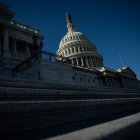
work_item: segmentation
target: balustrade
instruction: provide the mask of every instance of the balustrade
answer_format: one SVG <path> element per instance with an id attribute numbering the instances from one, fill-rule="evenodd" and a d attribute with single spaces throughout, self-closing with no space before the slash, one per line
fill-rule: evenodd
<path id="1" fill-rule="evenodd" d="M 11 57 L 12 59 L 22 61 L 26 60 L 28 56 L 24 54 L 20 54 L 12 52 L 11 53 Z"/>

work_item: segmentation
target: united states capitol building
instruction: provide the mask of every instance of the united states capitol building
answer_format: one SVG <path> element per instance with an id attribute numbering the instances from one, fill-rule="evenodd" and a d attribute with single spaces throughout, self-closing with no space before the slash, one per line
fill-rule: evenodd
<path id="1" fill-rule="evenodd" d="M 82 32 L 77 32 L 71 17 L 69 13 L 66 14 L 66 18 L 68 31 L 60 41 L 59 47 L 56 54 L 43 50 L 43 41 L 44 37 L 39 30 L 14 20 L 14 13 L 4 4 L 0 4 L 0 115 L 0 137 L 6 137 L 12 134 L 12 135 L 44 128 L 52 128 L 56 126 L 61 126 L 69 125 L 71 129 L 73 123 L 89 122 L 93 120 L 97 122 L 105 118 L 109 118 L 113 116 L 118 116 L 131 114 L 140 111 L 140 83 L 136 75 L 130 67 L 123 67 L 117 70 L 110 69 L 104 66 L 103 57 L 97 50 L 96 45 L 90 41 Z M 124 133 L 124 127 L 121 127 L 119 133 Z M 136 126 L 134 130 L 140 130 Z M 100 129 L 105 130 L 104 127 Z M 114 131 L 118 132 L 118 129 Z M 33 135 L 36 135 L 35 131 Z M 30 139 L 29 137 L 24 139 Z"/>
<path id="2" fill-rule="evenodd" d="M 131 68 L 127 67 L 123 67 L 117 70 L 110 69 L 104 66 L 103 57 L 97 50 L 96 45 L 90 41 L 82 32 L 77 32 L 74 26 L 71 15 L 68 12 L 66 18 L 68 31 L 61 40 L 56 54 L 41 50 L 43 45 L 42 46 L 43 37 L 39 30 L 33 28 L 13 20 L 14 14 L 6 5 L 0 3 L 0 75 L 3 77 L 11 77 L 16 78 L 37 80 L 41 80 L 52 83 L 64 84 L 73 85 L 77 85 L 91 87 L 100 87 L 123 88 L 131 88 L 135 89 L 138 88 L 138 81 L 136 75 Z"/>

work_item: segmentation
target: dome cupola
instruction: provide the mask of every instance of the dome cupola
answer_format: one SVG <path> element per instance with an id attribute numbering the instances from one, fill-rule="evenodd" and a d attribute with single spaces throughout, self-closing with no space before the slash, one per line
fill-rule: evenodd
<path id="1" fill-rule="evenodd" d="M 70 14 L 68 13 L 67 12 L 66 17 L 68 31 L 66 35 L 62 38 L 59 45 L 59 49 L 58 49 L 56 54 L 63 57 L 64 58 L 69 58 L 72 64 L 81 66 L 90 67 L 99 67 L 103 66 L 103 59 L 101 55 L 97 52 L 96 53 L 96 48 L 95 44 L 92 43 L 83 33 L 79 32 L 76 31 L 74 25 L 72 21 L 72 18 Z"/>

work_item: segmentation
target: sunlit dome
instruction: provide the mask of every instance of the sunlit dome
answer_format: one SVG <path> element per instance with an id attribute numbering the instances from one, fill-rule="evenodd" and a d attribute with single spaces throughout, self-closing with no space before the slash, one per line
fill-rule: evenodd
<path id="1" fill-rule="evenodd" d="M 76 41 L 82 42 L 80 41 L 85 42 L 90 43 L 90 42 L 86 36 L 82 33 L 81 32 L 71 31 L 72 32 L 68 32 L 61 40 L 59 46 L 59 48 L 66 46 L 68 43 L 73 42 L 78 42 Z"/>
<path id="2" fill-rule="evenodd" d="M 66 16 L 67 21 L 67 25 L 68 31 L 61 40 L 59 45 L 59 49 L 58 49 L 56 54 L 63 57 L 64 58 L 68 58 L 70 59 L 72 64 L 75 64 L 87 67 L 98 67 L 103 66 L 103 59 L 101 55 L 97 52 L 96 53 L 96 48 L 95 44 L 90 41 L 83 33 L 79 32 L 76 31 L 72 22 L 72 18 L 70 14 L 68 12 Z"/>

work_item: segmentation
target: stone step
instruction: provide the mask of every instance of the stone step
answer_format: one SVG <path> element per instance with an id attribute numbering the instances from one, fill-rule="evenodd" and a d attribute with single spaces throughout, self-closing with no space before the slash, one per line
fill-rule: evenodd
<path id="1" fill-rule="evenodd" d="M 140 106 L 140 98 L 127 98 L 117 99 L 113 98 L 115 99 L 90 99 L 90 100 L 85 99 L 81 100 L 44 100 L 34 101 L 36 100 L 23 101 L 17 100 L 19 101 L 0 101 L 0 111 L 1 115 L 5 113 L 12 114 L 12 113 L 21 112 L 25 112 L 23 113 L 30 112 L 34 112 L 32 111 L 39 112 L 37 111 L 42 112 L 48 111 L 50 112 L 54 110 L 59 110 L 70 111 L 70 109 L 75 110 L 73 109 L 81 110 L 82 108 L 84 109 L 88 109 L 91 107 L 96 110 L 98 108 L 103 107 L 110 107 L 116 105 L 114 106 L 118 107 L 122 104 L 123 105 L 127 105 L 128 107 L 129 103 L 131 106 L 132 104 L 136 107 L 137 105 Z M 96 108 L 93 108 L 94 107 Z"/>
<path id="2" fill-rule="evenodd" d="M 126 93 L 114 91 L 115 92 L 102 91 L 98 90 L 90 91 L 75 91 L 67 90 L 49 89 L 42 89 L 26 88 L 8 87 L 0 87 L 0 100 L 34 100 L 53 99 L 51 100 L 60 99 L 68 99 L 66 100 L 72 99 L 76 99 L 74 100 L 81 99 L 91 99 L 114 98 L 131 98 L 140 97 L 140 94 L 138 93 Z"/>

